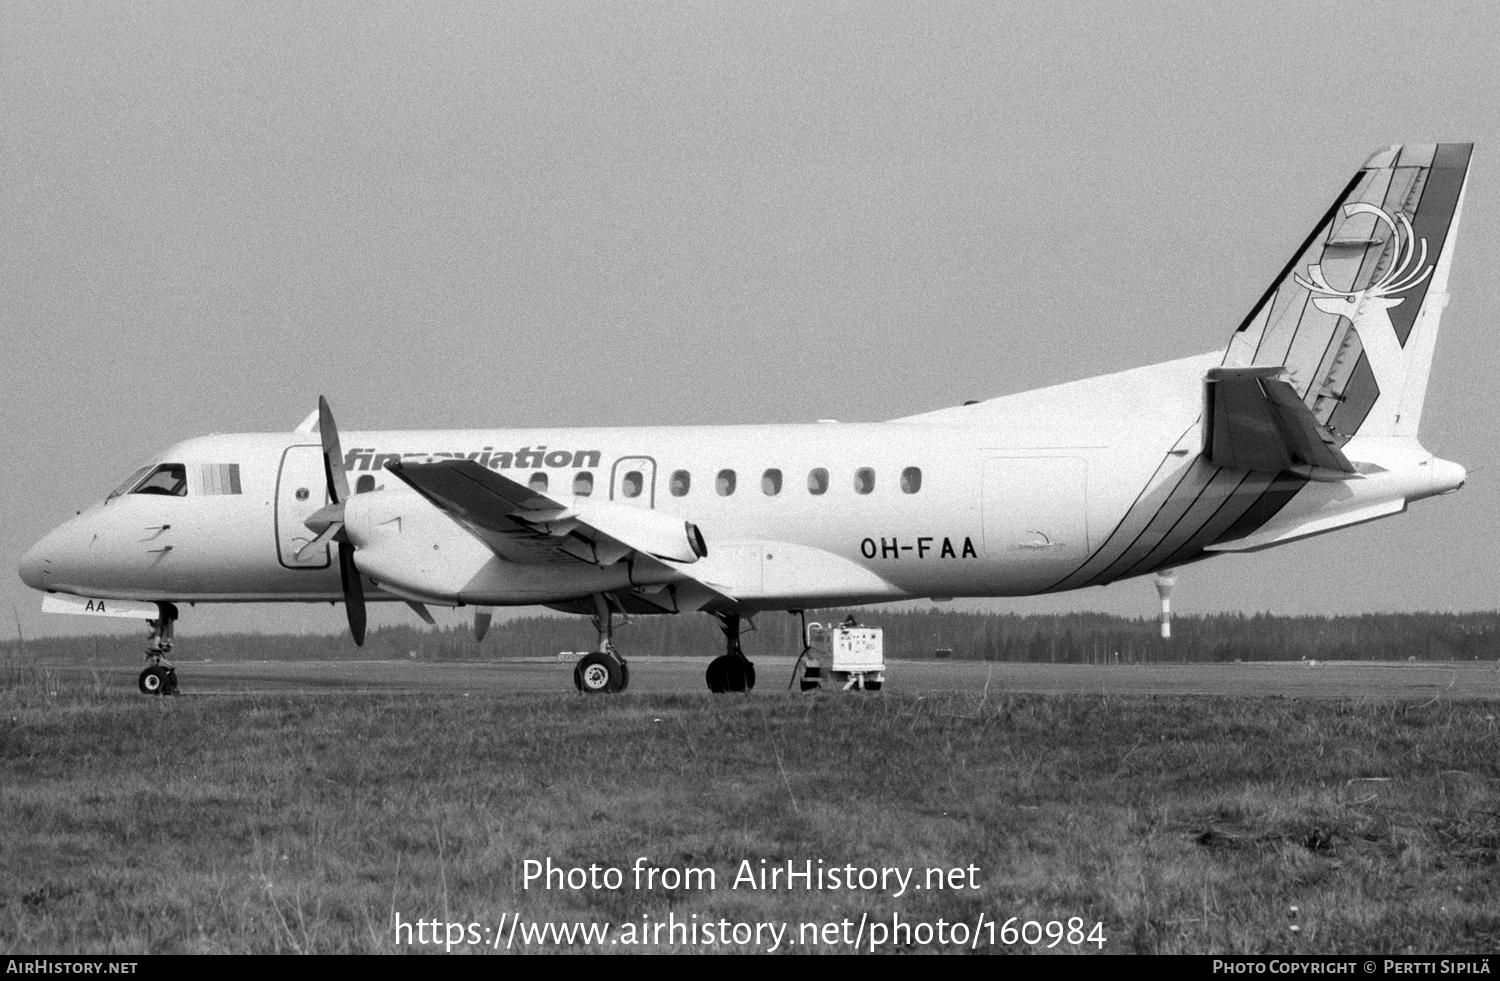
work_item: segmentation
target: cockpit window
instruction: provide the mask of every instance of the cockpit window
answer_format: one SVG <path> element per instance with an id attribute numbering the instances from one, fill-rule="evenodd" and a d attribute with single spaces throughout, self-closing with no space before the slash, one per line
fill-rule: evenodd
<path id="1" fill-rule="evenodd" d="M 107 496 L 106 501 L 110 500 L 130 492 L 153 468 L 149 465 L 139 469 L 117 487 Z"/>
<path id="2" fill-rule="evenodd" d="M 142 482 L 128 493 L 135 494 L 151 494 L 171 496 L 185 496 L 187 492 L 186 467 L 181 464 L 163 464 L 154 469 Z"/>

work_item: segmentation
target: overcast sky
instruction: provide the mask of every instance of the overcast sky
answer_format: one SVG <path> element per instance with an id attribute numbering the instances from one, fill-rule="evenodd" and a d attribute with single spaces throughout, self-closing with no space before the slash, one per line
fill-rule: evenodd
<path id="1" fill-rule="evenodd" d="M 0 423 L 9 478 L 0 482 L 0 598 L 29 634 L 139 630 L 138 624 L 48 615 L 13 571 L 26 547 L 167 445 L 202 432 L 290 430 L 327 394 L 344 429 L 879 420 L 1219 348 L 1371 149 L 1395 142 L 1472 141 L 1478 144 L 1422 432 L 1427 447 L 1478 472 L 1460 495 L 1416 504 L 1409 514 L 1282 549 L 1194 565 L 1179 572 L 1177 610 L 1316 613 L 1495 608 L 1500 469 L 1493 468 L 1500 287 L 1500 6 L 1446 4 L 556 3 L 489 4 L 0 3 Z M 341 629 L 341 610 L 256 606 L 187 610 L 179 631 Z M 1150 578 L 1039 601 L 992 601 L 993 609 L 1154 611 Z"/>

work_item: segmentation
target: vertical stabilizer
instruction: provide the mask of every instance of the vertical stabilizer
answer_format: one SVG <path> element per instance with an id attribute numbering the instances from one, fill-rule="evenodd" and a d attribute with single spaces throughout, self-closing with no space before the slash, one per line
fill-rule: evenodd
<path id="1" fill-rule="evenodd" d="M 1353 435 L 1416 436 L 1441 314 L 1447 300 L 1447 283 L 1473 144 L 1396 145 L 1376 152 L 1357 173 L 1234 335 L 1225 358 L 1225 367 L 1284 366 L 1287 381 L 1339 446 Z"/>

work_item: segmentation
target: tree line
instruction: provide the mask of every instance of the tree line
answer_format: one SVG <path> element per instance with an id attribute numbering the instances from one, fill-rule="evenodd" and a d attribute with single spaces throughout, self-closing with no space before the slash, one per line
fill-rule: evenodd
<path id="1" fill-rule="evenodd" d="M 809 612 L 807 620 L 838 624 L 851 614 L 863 625 L 883 628 L 886 658 L 972 660 L 1076 664 L 1314 660 L 1500 660 L 1500 612 L 1446 613 L 1389 613 L 1334 617 L 1229 614 L 1185 615 L 1174 618 L 1172 639 L 1161 639 L 1157 620 L 1096 613 L 1023 615 L 929 609 L 904 611 L 872 609 Z M 178 652 L 184 660 L 304 660 L 359 659 L 481 660 L 587 651 L 597 642 L 593 626 L 584 616 L 521 616 L 496 623 L 481 643 L 467 629 L 400 626 L 371 630 L 363 647 L 355 647 L 349 635 L 233 634 L 179 637 Z M 640 616 L 616 627 L 615 642 L 624 655 L 712 657 L 724 651 L 724 640 L 715 619 L 699 616 Z M 122 657 L 144 660 L 144 631 L 141 636 L 16 639 L 5 643 L 6 657 L 77 663 L 119 664 Z M 777 612 L 756 615 L 742 633 L 743 648 L 751 656 L 795 655 L 801 650 L 799 617 Z"/>

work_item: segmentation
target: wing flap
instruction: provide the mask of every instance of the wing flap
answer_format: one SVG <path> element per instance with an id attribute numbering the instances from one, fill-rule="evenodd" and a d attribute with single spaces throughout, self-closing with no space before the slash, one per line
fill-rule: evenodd
<path id="1" fill-rule="evenodd" d="M 502 559 L 523 564 L 578 560 L 605 567 L 637 556 L 680 564 L 691 564 L 707 553 L 702 536 L 694 524 L 661 512 L 609 502 L 590 502 L 575 498 L 561 500 L 513 480 L 470 460 L 442 460 L 424 464 L 390 462 L 386 469 L 482 540 Z"/>
<path id="2" fill-rule="evenodd" d="M 1210 463 L 1227 468 L 1276 472 L 1305 469 L 1310 476 L 1342 479 L 1356 470 L 1337 445 L 1335 437 L 1321 424 L 1287 381 L 1280 377 L 1285 369 L 1281 366 L 1212 368 L 1205 379 L 1203 442 L 1202 456 Z"/>

